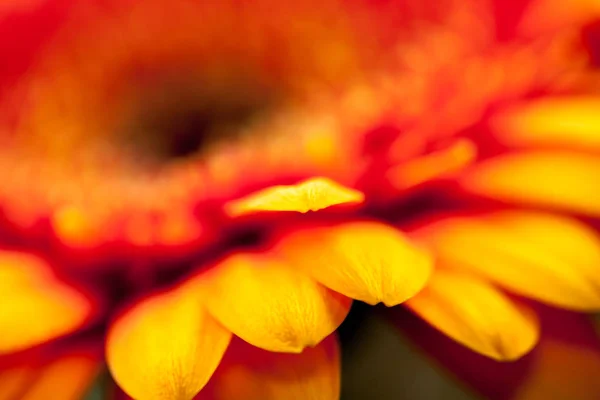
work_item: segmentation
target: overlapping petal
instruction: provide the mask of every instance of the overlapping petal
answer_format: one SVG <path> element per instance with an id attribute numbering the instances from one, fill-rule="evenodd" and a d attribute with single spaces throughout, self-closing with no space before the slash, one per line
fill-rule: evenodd
<path id="1" fill-rule="evenodd" d="M 168 400 L 179 400 L 192 399 L 207 382 L 217 367 L 231 339 L 231 333 L 214 320 L 203 308 L 195 287 L 182 286 L 171 291 L 151 297 L 137 304 L 114 323 L 109 330 L 106 346 L 106 356 L 109 368 L 116 382 L 130 395 L 137 400 L 153 399 Z"/>
<path id="2" fill-rule="evenodd" d="M 389 306 L 397 305 L 416 294 L 425 284 L 432 270 L 432 262 L 430 256 L 423 249 L 412 243 L 409 238 L 393 227 L 378 222 L 350 222 L 334 225 L 328 225 L 296 230 L 282 238 L 277 247 L 278 251 L 298 270 L 312 277 L 327 287 L 351 298 L 374 304 L 381 302 Z"/>
<path id="3" fill-rule="evenodd" d="M 314 346 L 334 331 L 341 323 L 349 311 L 351 300 L 326 288 L 302 272 L 268 254 L 248 254 L 240 253 L 228 257 L 208 272 L 198 277 L 197 284 L 205 295 L 204 300 L 207 308 L 214 317 L 237 336 L 256 346 L 267 350 L 298 353 L 308 346 Z"/>
<path id="4" fill-rule="evenodd" d="M 519 358 L 533 347 L 537 341 L 539 333 L 539 327 L 535 316 L 530 312 L 518 306 L 490 284 L 468 276 L 445 271 L 436 271 L 425 289 L 407 302 L 407 306 L 432 325 L 460 343 L 480 353 L 499 360 L 513 360 Z"/>
<path id="5" fill-rule="evenodd" d="M 305 348 L 301 354 L 285 354 L 268 352 L 249 345 L 239 340 L 234 340 L 220 365 L 208 386 L 200 394 L 195 400 L 279 400 L 283 399 L 296 400 L 338 400 L 340 393 L 340 356 L 336 336 L 332 335 L 313 348 Z"/>
<path id="6" fill-rule="evenodd" d="M 442 264 L 446 264 L 457 270 L 473 273 L 498 284 L 514 292 L 565 308 L 580 310 L 594 310 L 600 308 L 600 276 L 597 269 L 600 264 L 600 240 L 593 229 L 574 219 L 555 215 L 522 211 L 504 211 L 467 217 L 449 217 L 415 232 L 416 236 L 430 245 Z"/>

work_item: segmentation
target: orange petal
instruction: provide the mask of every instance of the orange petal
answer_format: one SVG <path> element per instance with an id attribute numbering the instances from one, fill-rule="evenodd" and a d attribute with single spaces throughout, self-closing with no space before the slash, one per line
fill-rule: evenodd
<path id="1" fill-rule="evenodd" d="M 573 146 L 585 149 L 600 149 L 600 97 L 579 97 L 577 98 L 555 98 L 540 100 L 524 105 L 513 107 L 495 117 L 493 123 L 497 136 L 504 142 L 510 145 L 550 145 Z"/>
<path id="2" fill-rule="evenodd" d="M 437 254 L 440 261 L 454 269 L 476 274 L 503 286 L 514 292 L 565 308 L 580 310 L 600 309 L 600 275 L 597 270 L 600 265 L 600 240 L 592 229 L 574 219 L 547 214 L 512 211 L 506 211 L 466 218 L 449 218 L 429 226 L 414 234 L 422 240 L 428 243 Z"/>
<path id="3" fill-rule="evenodd" d="M 468 190 L 478 194 L 507 201 L 536 205 L 547 206 L 583 213 L 600 217 L 600 157 L 583 154 L 563 152 L 525 152 L 505 155 L 495 158 L 477 165 L 462 177 L 461 184 Z"/>
<path id="4" fill-rule="evenodd" d="M 425 289 L 407 302 L 408 306 L 430 324 L 458 342 L 484 355 L 499 360 L 514 360 L 528 352 L 537 342 L 539 334 L 539 326 L 533 314 L 518 307 L 499 291 L 485 282 L 463 275 L 442 271 L 436 271 Z"/>
<path id="5" fill-rule="evenodd" d="M 431 273 L 432 262 L 428 254 L 413 244 L 400 232 L 394 228 L 375 222 L 354 222 L 330 226 L 318 227 L 294 231 L 282 239 L 277 248 L 296 269 L 304 272 L 329 288 L 351 298 L 363 301 L 373 305 L 382 302 L 389 306 L 397 305 L 414 295 L 424 286 Z"/>
<path id="6" fill-rule="evenodd" d="M 363 203 L 364 199 L 363 193 L 343 186 L 329 179 L 320 177 L 307 180 L 295 185 L 270 187 L 259 191 L 237 200 L 225 204 L 225 211 L 231 216 L 239 216 L 262 211 L 293 211 L 302 213 L 324 209 L 335 205 Z"/>
<path id="7" fill-rule="evenodd" d="M 64 355 L 37 371 L 35 380 L 19 398 L 21 400 L 44 400 L 48 399 L 50 394 L 52 399 L 69 400 L 77 400 L 82 399 L 87 392 L 91 385 L 93 380 L 98 375 L 100 363 L 98 359 L 85 354 L 69 354 Z"/>
<path id="8" fill-rule="evenodd" d="M 17 365 L 9 368 L 2 369 L 0 372 L 0 400 L 8 400 L 19 399 L 21 394 L 25 392 L 27 387 L 31 386 L 32 383 L 35 376 L 35 370 L 29 366 L 23 365 Z"/>
<path id="9" fill-rule="evenodd" d="M 54 348 L 50 354 L 39 351 L 31 352 L 9 361 L 0 370 L 0 400 L 47 400 L 50 393 L 52 399 L 69 400 L 77 400 L 83 398 L 100 370 L 101 362 L 99 352 L 91 348 L 77 348 L 62 352 L 56 352 Z"/>
<path id="10" fill-rule="evenodd" d="M 266 350 L 297 353 L 307 346 L 314 346 L 331 333 L 339 326 L 349 311 L 351 300 L 330 291 L 305 274 L 268 256 L 247 254 L 237 254 L 226 259 L 209 272 L 201 276 L 199 281 L 206 296 L 205 300 L 207 307 L 214 317 L 235 334 L 251 344 Z"/>
<path id="11" fill-rule="evenodd" d="M 526 34 L 538 34 L 542 32 L 563 28 L 569 28 L 575 25 L 581 25 L 591 21 L 600 16 L 600 3 L 596 0 L 572 0 L 567 2 L 563 0 L 535 0 L 531 2 L 520 24 L 519 30 Z"/>
<path id="12" fill-rule="evenodd" d="M 0 251 L 0 325 L 0 331 L 2 335 L 0 342 L 0 354 L 18 351 L 50 340 L 69 333 L 81 327 L 93 313 L 93 306 L 88 298 L 76 290 L 57 279 L 48 265 L 42 260 L 30 255 L 12 252 Z"/>
<path id="13" fill-rule="evenodd" d="M 287 354 L 267 352 L 247 344 L 239 340 L 234 340 L 222 363 L 219 367 L 207 388 L 200 393 L 196 400 L 283 400 L 338 400 L 340 395 L 340 359 L 338 345 L 335 336 L 331 335 L 314 348 L 306 348 L 301 354 Z"/>
<path id="14" fill-rule="evenodd" d="M 387 174 L 388 179 L 397 190 L 404 190 L 432 180 L 452 175 L 461 170 L 475 159 L 477 150 L 474 144 L 470 140 L 462 139 L 455 142 L 447 148 L 408 161 L 404 160 L 398 165 L 392 168 Z"/>
<path id="15" fill-rule="evenodd" d="M 117 383 L 130 395 L 135 399 L 180 400 L 191 399 L 202 389 L 217 367 L 230 341 L 231 334 L 209 316 L 203 309 L 194 287 L 182 286 L 169 292 L 151 297 L 141 302 L 125 314 L 112 325 L 107 338 L 106 355 L 109 368 Z"/>

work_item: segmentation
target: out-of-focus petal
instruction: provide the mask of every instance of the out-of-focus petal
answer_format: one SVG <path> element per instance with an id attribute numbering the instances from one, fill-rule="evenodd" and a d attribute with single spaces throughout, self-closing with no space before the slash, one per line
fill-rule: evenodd
<path id="1" fill-rule="evenodd" d="M 552 98 L 539 100 L 529 103 L 515 106 L 497 115 L 494 119 L 495 133 L 500 140 L 509 145 L 556 145 L 576 147 L 584 149 L 600 149 L 600 97 L 576 97 L 574 98 Z"/>
<path id="2" fill-rule="evenodd" d="M 472 352 L 441 334 L 410 313 L 403 311 L 401 307 L 385 310 L 388 320 L 422 349 L 461 381 L 477 390 L 485 399 L 496 400 L 562 400 L 566 399 L 593 400 L 600 398 L 600 340 L 588 316 L 562 310 L 533 305 L 541 324 L 541 337 L 536 347 L 527 355 L 515 362 L 499 362 Z"/>
<path id="3" fill-rule="evenodd" d="M 417 157 L 413 160 L 408 161 L 404 160 L 392 168 L 387 172 L 387 176 L 393 186 L 398 190 L 405 190 L 429 181 L 453 175 L 460 171 L 468 165 L 475 159 L 477 151 L 476 147 L 470 140 L 462 139 L 455 142 L 451 145 L 444 149 L 432 152 L 425 156 Z"/>
<path id="4" fill-rule="evenodd" d="M 460 343 L 480 353 L 499 360 L 513 360 L 519 358 L 531 349 L 537 341 L 539 333 L 538 323 L 532 313 L 519 307 L 499 291 L 489 284 L 474 278 L 445 271 L 435 271 L 426 288 L 405 304 L 429 323 Z"/>
<path id="5" fill-rule="evenodd" d="M 238 336 L 250 343 L 265 350 L 298 353 L 306 346 L 314 346 L 331 333 L 339 326 L 349 311 L 351 300 L 326 288 L 307 275 L 286 264 L 267 255 L 237 254 L 224 260 L 210 271 L 200 276 L 198 281 L 205 296 L 206 306 L 216 319 Z"/>
<path id="6" fill-rule="evenodd" d="M 2 251 L 0 255 L 0 320 L 0 354 L 18 351 L 53 339 L 71 332 L 82 326 L 92 315 L 95 310 L 93 305 L 89 298 L 58 279 L 47 264 L 42 260 L 30 255 L 12 252 Z"/>
<path id="7" fill-rule="evenodd" d="M 90 347 L 76 347 L 65 351 L 53 349 L 45 349 L 45 353 L 38 351 L 17 357 L 12 360 L 0 362 L 0 400 L 44 400 L 50 397 L 63 400 L 80 400 L 87 391 L 100 370 L 101 360 L 100 353 Z"/>
<path id="8" fill-rule="evenodd" d="M 209 384 L 199 395 L 195 400 L 282 400 L 338 400 L 340 395 L 340 361 L 338 344 L 334 334 L 324 340 L 317 347 L 304 349 L 301 354 L 288 354 L 267 352 L 240 341 L 235 339 Z"/>
<path id="9" fill-rule="evenodd" d="M 503 211 L 468 217 L 457 217 L 444 219 L 415 232 L 415 236 L 430 245 L 442 264 L 446 264 L 457 270 L 473 273 L 492 281 L 514 292 L 565 308 L 588 310 L 600 308 L 600 275 L 597 270 L 600 263 L 600 240 L 592 229 L 575 219 L 547 214 L 519 211 Z"/>
<path id="10" fill-rule="evenodd" d="M 217 322 L 202 308 L 201 301 L 194 287 L 182 286 L 171 291 L 151 297 L 137 304 L 114 323 L 109 330 L 106 346 L 106 355 L 109 368 L 116 382 L 130 395 L 136 399 L 178 400 L 191 399 L 201 390 L 217 367 L 230 341 L 231 334 Z"/>
<path id="11" fill-rule="evenodd" d="M 35 370 L 29 366 L 25 365 L 14 365 L 0 370 L 0 400 L 12 400 L 19 397 L 32 383 L 35 376 Z"/>
<path id="12" fill-rule="evenodd" d="M 100 366 L 99 359 L 91 357 L 85 354 L 66 354 L 55 360 L 42 368 L 36 372 L 36 378 L 19 399 L 22 400 L 47 400 L 49 397 L 64 400 L 79 400 L 85 395 L 97 374 Z"/>
<path id="13" fill-rule="evenodd" d="M 310 211 L 316 211 L 336 205 L 361 203 L 364 199 L 363 193 L 353 189 L 345 187 L 327 178 L 313 178 L 294 185 L 269 187 L 242 198 L 230 202 L 225 205 L 226 212 L 233 217 L 263 211 L 293 211 L 303 213 Z"/>
<path id="14" fill-rule="evenodd" d="M 600 202 L 596 199 L 600 198 L 600 157 L 586 154 L 563 152 L 524 152 L 503 155 L 475 165 L 459 179 L 463 187 L 472 192 L 505 201 L 535 205 L 553 207 L 600 217 Z"/>
<path id="15" fill-rule="evenodd" d="M 306 273 L 324 285 L 351 298 L 374 304 L 381 302 L 389 306 L 397 305 L 416 294 L 425 284 L 432 270 L 432 260 L 425 251 L 414 244 L 400 232 L 394 228 L 377 222 L 352 222 L 335 225 L 296 230 L 283 238 L 277 248 L 296 269 Z"/>
<path id="16" fill-rule="evenodd" d="M 558 29 L 571 27 L 584 24 L 591 21 L 600 16 L 600 3 L 596 0 L 572 0 L 568 2 L 561 0 L 533 0 L 527 9 L 520 23 L 519 29 L 523 34 L 533 35 Z"/>

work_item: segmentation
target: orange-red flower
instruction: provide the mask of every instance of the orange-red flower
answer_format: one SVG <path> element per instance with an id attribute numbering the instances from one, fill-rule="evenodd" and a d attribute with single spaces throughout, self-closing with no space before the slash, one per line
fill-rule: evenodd
<path id="1" fill-rule="evenodd" d="M 333 399 L 339 397 L 339 353 L 334 332 L 346 317 L 353 300 L 393 307 L 402 304 L 457 342 L 496 360 L 515 360 L 531 350 L 541 336 L 537 313 L 507 292 L 571 310 L 590 311 L 600 309 L 600 240 L 593 225 L 600 213 L 598 96 L 593 52 L 582 28 L 600 14 L 595 3 L 580 0 L 563 16 L 559 0 L 518 2 L 446 0 L 430 5 L 411 0 L 303 0 L 295 4 L 268 0 L 192 1 L 41 0 L 16 2 L 0 10 L 0 49 L 8 58 L 0 70 L 0 203 L 4 215 L 0 232 L 0 333 L 0 383 L 6 381 L 8 397 L 33 398 L 58 385 L 61 399 L 79 398 L 105 359 L 115 383 L 135 399 Z"/>

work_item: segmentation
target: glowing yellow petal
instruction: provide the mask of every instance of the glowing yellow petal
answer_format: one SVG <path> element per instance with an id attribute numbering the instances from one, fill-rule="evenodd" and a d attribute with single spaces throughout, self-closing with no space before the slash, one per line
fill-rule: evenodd
<path id="1" fill-rule="evenodd" d="M 79 292 L 57 279 L 52 272 L 51 268 L 42 260 L 32 256 L 23 254 L 3 251 L 0 255 L 0 354 L 24 349 L 69 333 L 81 327 L 93 313 L 93 307 L 89 299 Z"/>
<path id="2" fill-rule="evenodd" d="M 192 399 L 207 382 L 217 367 L 230 341 L 231 334 L 208 315 L 203 309 L 195 288 L 183 286 L 172 291 L 152 297 L 138 304 L 113 324 L 109 331 L 106 347 L 107 362 L 113 376 L 121 388 L 137 400 L 181 400 Z"/>
<path id="3" fill-rule="evenodd" d="M 69 354 L 61 357 L 40 369 L 35 374 L 36 378 L 18 398 L 21 400 L 47 400 L 51 393 L 51 398 L 63 400 L 79 400 L 83 398 L 87 392 L 93 380 L 99 371 L 100 362 L 96 359 L 86 355 Z"/>
<path id="4" fill-rule="evenodd" d="M 303 213 L 320 210 L 335 205 L 360 203 L 364 201 L 364 195 L 360 192 L 343 186 L 326 178 L 313 178 L 295 185 L 270 187 L 251 194 L 243 198 L 227 203 L 225 207 L 226 212 L 233 217 L 263 211 L 293 211 Z"/>
<path id="5" fill-rule="evenodd" d="M 410 308 L 430 324 L 458 342 L 484 355 L 499 360 L 513 360 L 522 356 L 534 346 L 539 336 L 539 326 L 533 314 L 518 307 L 499 291 L 492 286 L 476 279 L 439 270 L 435 272 L 426 288 L 406 303 Z"/>
<path id="6" fill-rule="evenodd" d="M 534 145 L 545 144 L 575 146 L 587 149 L 600 149 L 600 97 L 580 97 L 578 98 L 562 98 L 539 100 L 525 105 L 521 105 L 510 109 L 498 115 L 493 122 L 498 136 L 502 141 L 510 145 Z"/>
<path id="7" fill-rule="evenodd" d="M 99 231 L 101 228 L 93 223 L 89 215 L 87 215 L 81 210 L 75 207 L 63 207 L 55 212 L 51 217 L 51 223 L 56 234 L 61 241 L 71 246 L 84 248 L 96 245 L 102 236 Z"/>
<path id="8" fill-rule="evenodd" d="M 425 284 L 430 275 L 432 267 L 431 259 L 424 251 L 413 244 L 399 231 L 383 224 L 372 222 L 355 222 L 336 225 L 299 230 L 284 237 L 277 248 L 296 269 L 307 274 L 328 287 L 351 298 L 374 304 L 382 302 L 389 306 L 397 305 L 417 293 Z"/>
<path id="9" fill-rule="evenodd" d="M 200 278 L 201 289 L 206 292 L 206 305 L 215 318 L 235 334 L 251 344 L 270 351 L 293 352 L 300 352 L 304 347 L 316 345 L 338 327 L 348 313 L 351 301 L 343 296 L 332 292 L 301 272 L 293 268 L 267 256 L 239 254 L 228 258 Z"/>
<path id="10" fill-rule="evenodd" d="M 300 354 L 287 354 L 267 352 L 239 341 L 234 341 L 231 348 L 227 353 L 221 365 L 211 380 L 211 386 L 195 400 L 237 400 L 241 399 L 248 400 L 338 400 L 340 395 L 340 361 L 338 345 L 336 338 L 333 334 L 314 348 L 307 348 Z"/>
<path id="11" fill-rule="evenodd" d="M 600 157 L 591 155 L 563 152 L 526 152 L 506 155 L 495 158 L 476 166 L 462 177 L 461 182 L 464 187 L 472 192 L 506 201 L 536 205 L 549 206 L 588 214 L 600 217 Z"/>
<path id="12" fill-rule="evenodd" d="M 499 212 L 471 218 L 452 218 L 441 221 L 415 233 L 417 237 L 428 243 L 436 253 L 440 262 L 458 270 L 474 273 L 493 281 L 514 292 L 565 308 L 580 310 L 600 309 L 600 275 L 597 270 L 600 263 L 600 240 L 592 229 L 573 219 L 551 215 L 515 211 L 511 212 Z"/>

